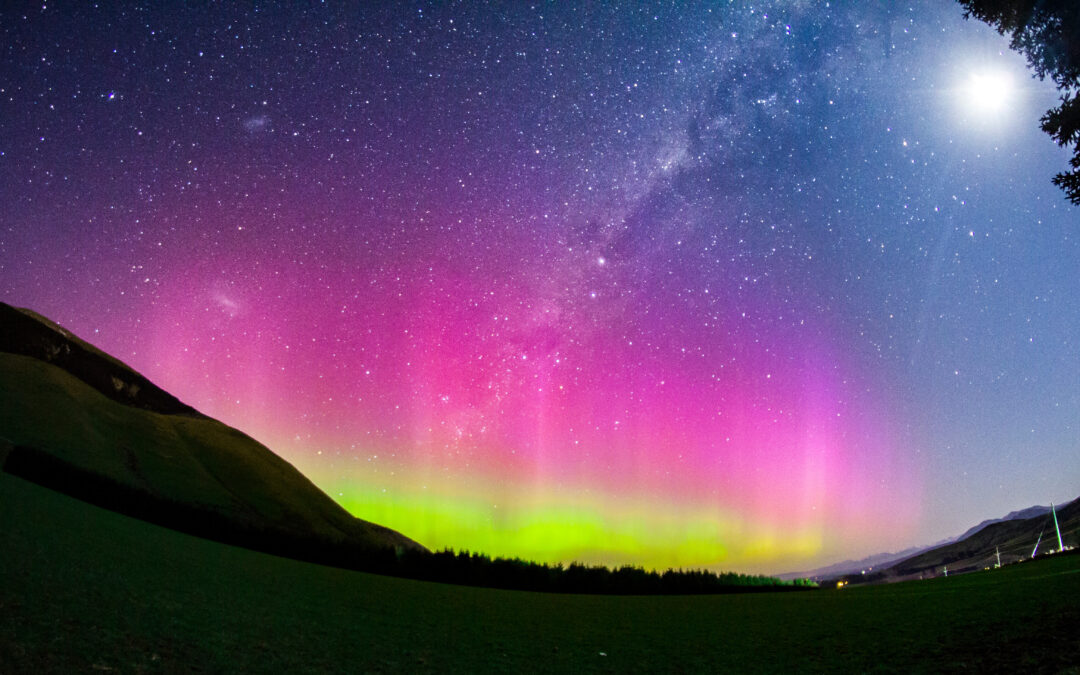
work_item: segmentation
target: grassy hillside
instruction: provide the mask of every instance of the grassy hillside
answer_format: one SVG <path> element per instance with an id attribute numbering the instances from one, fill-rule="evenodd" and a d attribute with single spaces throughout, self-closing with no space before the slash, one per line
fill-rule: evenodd
<path id="1" fill-rule="evenodd" d="M 0 352 L 0 440 L 14 446 L 6 460 L 5 469 L 69 492 L 86 487 L 88 494 L 81 497 L 151 520 L 172 524 L 170 516 L 188 530 L 222 538 L 240 532 L 318 539 L 333 542 L 359 542 L 373 546 L 420 547 L 416 543 L 387 528 L 354 518 L 287 462 L 243 433 L 204 416 L 159 413 L 116 401 L 61 368 L 32 357 Z M 116 503 L 99 501 L 124 496 Z"/>
<path id="2" fill-rule="evenodd" d="M 194 538 L 106 511 L 0 473 L 0 656 L 0 672 L 326 671 L 331 672 L 560 672 L 837 671 L 1055 671 L 1080 664 L 1075 626 L 1080 624 L 1080 557 L 1064 557 L 959 577 L 839 591 L 720 596 L 632 597 L 574 596 L 459 587 L 384 577 L 297 562 Z"/>
<path id="3" fill-rule="evenodd" d="M 58 324 L 28 309 L 12 307 L 0 301 L 0 351 L 30 357 L 54 365 L 94 388 L 107 397 L 126 405 L 162 413 L 203 417 L 200 413 L 161 389 L 123 362 L 91 345 Z"/>
<path id="4" fill-rule="evenodd" d="M 318 560 L 363 557 L 367 551 L 391 548 L 424 550 L 422 546 L 392 530 L 353 517 L 283 459 L 249 437 L 185 405 L 122 362 L 34 312 L 0 303 L 0 441 L 4 470 L 100 505 L 188 532 L 246 546 Z"/>

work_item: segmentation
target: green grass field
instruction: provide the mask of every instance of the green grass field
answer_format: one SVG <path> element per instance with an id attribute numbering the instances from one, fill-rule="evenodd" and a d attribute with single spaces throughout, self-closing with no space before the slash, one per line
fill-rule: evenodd
<path id="1" fill-rule="evenodd" d="M 288 560 L 195 538 L 109 512 L 0 472 L 0 672 L 219 672 L 223 671 L 430 672 L 620 672 L 965 671 L 1014 670 L 1054 672 L 1080 665 L 1080 557 L 1065 557 L 966 576 L 839 591 L 718 596 L 621 597 L 555 595 L 448 586 L 351 572 Z"/>

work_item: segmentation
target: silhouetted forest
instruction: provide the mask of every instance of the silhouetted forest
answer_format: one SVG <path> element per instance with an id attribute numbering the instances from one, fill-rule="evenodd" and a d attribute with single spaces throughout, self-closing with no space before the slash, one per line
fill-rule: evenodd
<path id="1" fill-rule="evenodd" d="M 333 541 L 317 538 L 303 532 L 280 529 L 272 531 L 237 520 L 235 516 L 191 504 L 168 501 L 85 470 L 32 447 L 13 446 L 1 468 L 6 472 L 110 510 L 200 537 L 299 560 L 360 571 L 451 584 L 546 592 L 606 594 L 708 594 L 811 589 L 817 585 L 807 580 L 783 581 L 771 577 L 724 572 L 719 574 L 705 570 L 670 570 L 660 573 L 629 565 L 613 569 L 604 566 L 544 564 L 517 559 L 493 558 L 477 552 L 445 550 L 435 553 L 402 549 L 374 548 L 346 540 Z"/>
<path id="2" fill-rule="evenodd" d="M 564 593 L 631 594 L 636 595 L 730 593 L 770 590 L 811 588 L 817 586 L 806 580 L 787 582 L 770 577 L 725 572 L 717 574 L 706 570 L 668 570 L 662 573 L 631 566 L 612 568 L 573 563 L 568 566 L 541 564 L 519 559 L 491 558 L 483 554 L 460 551 L 446 550 L 432 554 L 407 552 L 399 558 L 399 568 L 407 577 L 464 585 Z"/>

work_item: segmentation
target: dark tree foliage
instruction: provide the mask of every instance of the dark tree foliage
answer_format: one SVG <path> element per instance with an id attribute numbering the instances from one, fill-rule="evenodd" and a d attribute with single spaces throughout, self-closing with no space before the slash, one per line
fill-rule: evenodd
<path id="1" fill-rule="evenodd" d="M 631 566 L 612 568 L 573 563 L 568 566 L 537 563 L 519 559 L 493 558 L 482 554 L 460 551 L 444 550 L 433 554 L 410 551 L 402 551 L 393 563 L 380 572 L 411 578 L 464 585 L 547 592 L 572 593 L 649 595 L 670 594 L 710 594 L 812 589 L 818 585 L 804 579 L 782 581 L 771 577 L 733 573 L 716 573 L 705 570 L 668 570 L 662 573 Z"/>
<path id="2" fill-rule="evenodd" d="M 1025 55 L 1029 65 L 1040 79 L 1050 78 L 1063 93 L 1060 106 L 1048 110 L 1041 120 L 1041 128 L 1061 146 L 1074 149 L 1069 164 L 1073 168 L 1054 177 L 1053 182 L 1064 191 L 1071 202 L 1080 205 L 1080 97 L 1076 94 L 1080 84 L 1080 0 L 958 0 L 965 9 L 965 18 L 975 17 L 994 27 L 1000 34 L 1009 36 L 1011 48 Z"/>

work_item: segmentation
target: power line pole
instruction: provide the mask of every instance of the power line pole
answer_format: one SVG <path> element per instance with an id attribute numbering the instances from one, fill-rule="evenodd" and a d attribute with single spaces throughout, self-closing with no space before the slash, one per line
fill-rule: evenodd
<path id="1" fill-rule="evenodd" d="M 1059 546 L 1058 551 L 1060 553 L 1063 549 L 1063 545 L 1056 515 L 1056 510 L 1054 506 L 1053 502 L 1051 502 L 1051 508 L 1056 532 Z"/>

